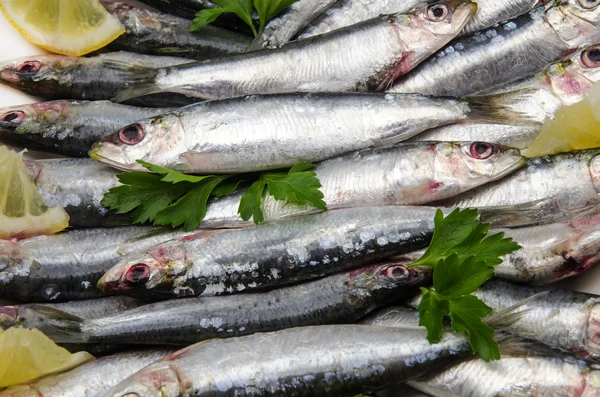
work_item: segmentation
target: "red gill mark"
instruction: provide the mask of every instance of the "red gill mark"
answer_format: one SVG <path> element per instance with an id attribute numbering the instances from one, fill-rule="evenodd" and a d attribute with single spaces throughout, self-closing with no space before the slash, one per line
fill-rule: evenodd
<path id="1" fill-rule="evenodd" d="M 379 87 L 378 86 L 378 91 L 385 90 L 389 88 L 393 84 L 395 80 L 407 73 L 411 71 L 416 65 L 415 60 L 415 51 L 403 51 L 401 58 L 392 65 L 385 74 L 384 78 Z"/>
<path id="2" fill-rule="evenodd" d="M 582 85 L 581 81 L 566 71 L 555 83 L 556 87 L 561 91 L 566 93 L 569 95 L 581 95 L 588 87 L 589 89 L 589 84 L 585 86 Z"/>
<path id="3" fill-rule="evenodd" d="M 178 240 L 181 241 L 187 242 L 201 239 L 205 239 L 222 232 L 221 230 L 204 230 L 199 232 L 182 237 Z"/>
<path id="4" fill-rule="evenodd" d="M 161 386 L 173 380 L 173 374 L 170 368 L 164 368 L 153 370 L 150 368 L 147 370 L 138 372 L 134 377 L 141 383 L 151 383 L 155 388 L 160 389 Z"/>
<path id="5" fill-rule="evenodd" d="M 429 181 L 429 189 L 430 191 L 434 191 L 438 189 L 441 185 L 441 183 L 435 181 L 431 181 L 430 183 Z"/>
<path id="6" fill-rule="evenodd" d="M 53 101 L 36 103 L 29 105 L 39 114 L 43 114 L 49 111 L 54 111 L 60 114 L 68 106 L 68 102 L 63 100 Z"/>

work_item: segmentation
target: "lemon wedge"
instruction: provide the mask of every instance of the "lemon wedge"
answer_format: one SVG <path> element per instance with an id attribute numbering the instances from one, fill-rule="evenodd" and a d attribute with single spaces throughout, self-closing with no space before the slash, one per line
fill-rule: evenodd
<path id="1" fill-rule="evenodd" d="M 557 111 L 553 119 L 546 119 L 538 136 L 527 145 L 527 149 L 521 152 L 528 157 L 535 157 L 576 150 L 580 150 L 600 147 L 600 86 L 598 82 L 588 90 L 584 100 L 573 105 L 563 107 Z"/>
<path id="2" fill-rule="evenodd" d="M 125 32 L 125 29 L 118 19 L 107 12 L 98 0 L 0 0 L 0 9 L 11 24 L 29 41 L 43 48 L 55 53 L 73 56 L 80 56 L 104 47 Z"/>
<path id="3" fill-rule="evenodd" d="M 36 188 L 22 159 L 23 153 L 17 153 L 4 146 L 0 146 L 0 238 L 25 237 L 42 234 L 51 234 L 56 233 L 66 228 L 69 222 L 69 216 L 62 207 L 50 207 L 44 200 Z"/>
<path id="4" fill-rule="evenodd" d="M 20 328 L 11 328 L 0 333 L 0 388 L 6 387 L 29 381 L 47 375 L 66 371 L 95 358 L 88 353 L 82 352 L 72 354 L 65 349 L 56 345 L 51 339 L 38 330 L 31 330 Z"/>

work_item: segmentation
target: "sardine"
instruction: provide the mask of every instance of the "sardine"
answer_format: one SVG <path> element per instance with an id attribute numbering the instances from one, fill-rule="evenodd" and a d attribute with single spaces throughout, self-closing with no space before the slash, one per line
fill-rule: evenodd
<path id="1" fill-rule="evenodd" d="M 255 96 L 200 103 L 126 126 L 93 147 L 89 154 L 92 158 L 123 170 L 148 171 L 134 160 L 141 159 L 182 172 L 195 173 L 234 173 L 281 168 L 301 162 L 319 161 L 353 151 L 396 143 L 433 127 L 458 121 L 472 114 L 468 103 L 452 99 L 405 95 L 351 93 L 290 94 Z M 484 110 L 478 110 L 477 114 L 484 114 Z"/>
<path id="2" fill-rule="evenodd" d="M 476 397 L 521 396 L 570 397 L 576 395 L 593 397 L 600 395 L 600 372 L 593 366 L 564 354 L 554 352 L 544 346 L 533 343 L 521 344 L 504 352 L 501 345 L 502 360 L 486 363 L 478 357 L 407 382 L 411 386 L 436 397 Z M 392 307 L 381 311 L 362 321 L 363 324 L 398 328 L 419 328 L 418 312 L 404 307 Z M 400 387 L 391 387 L 390 396 L 402 396 L 399 392 Z"/>
<path id="3" fill-rule="evenodd" d="M 10 86 L 31 95 L 52 99 L 107 100 L 112 98 L 125 87 L 132 85 L 140 75 L 153 74 L 156 68 L 189 63 L 194 61 L 184 58 L 151 56 L 124 52 L 114 52 L 87 58 L 81 58 L 56 55 L 44 55 L 30 56 L 0 63 L 0 83 Z M 168 106 L 182 106 L 195 102 L 185 96 L 169 94 L 162 94 L 128 101 L 132 105 L 161 107 Z"/>
<path id="4" fill-rule="evenodd" d="M 313 22 L 298 38 L 306 38 L 325 33 L 385 14 L 404 12 L 421 5 L 435 2 L 431 0 L 341 0 Z M 478 11 L 460 34 L 464 35 L 479 31 L 492 26 L 499 22 L 513 18 L 529 11 L 539 4 L 546 2 L 548 0 L 477 0 Z"/>
<path id="5" fill-rule="evenodd" d="M 519 168 L 525 162 L 517 150 L 478 142 L 400 144 L 389 147 L 361 151 L 319 163 L 315 169 L 316 175 L 322 185 L 321 190 L 324 194 L 324 200 L 329 210 L 344 208 L 393 205 L 422 205 L 446 197 L 450 197 L 464 191 L 500 178 Z M 216 199 L 209 203 L 202 227 L 241 227 L 252 224 L 242 220 L 238 213 L 239 202 L 245 191 L 241 191 L 230 196 Z M 269 221 L 312 213 L 320 211 L 314 207 L 297 205 L 278 201 L 269 196 L 263 199 L 262 206 L 265 221 Z"/>
<path id="6" fill-rule="evenodd" d="M 35 307 L 51 308 L 66 313 L 71 316 L 75 316 L 87 319 L 94 319 L 112 315 L 141 306 L 143 302 L 134 298 L 122 296 L 108 297 L 97 299 L 78 301 L 73 301 L 53 304 L 49 303 L 45 304 L 35 304 Z M 14 326 L 31 329 L 35 328 L 40 329 L 45 325 L 44 317 L 34 310 L 30 304 L 22 304 L 24 305 L 0 306 L 0 328 L 6 329 Z"/>
<path id="7" fill-rule="evenodd" d="M 122 228 L 76 230 L 50 236 L 40 236 L 18 241 L 0 240 L 0 298 L 26 302 L 54 302 L 97 298 L 103 295 L 96 287 L 97 282 L 103 274 L 119 261 L 122 255 L 149 248 L 154 245 L 185 235 L 182 231 L 130 226 Z"/>
<path id="8" fill-rule="evenodd" d="M 269 288 L 312 279 L 358 267 L 392 255 L 410 252 L 425 247 L 431 238 L 435 208 L 388 206 L 338 210 L 258 225 L 250 228 L 209 232 L 203 231 L 197 239 L 192 236 L 147 249 L 127 257 L 106 273 L 98 283 L 98 287 L 107 293 L 164 297 L 207 296 Z"/>
<path id="9" fill-rule="evenodd" d="M 0 140 L 10 144 L 23 146 L 29 149 L 50 152 L 72 157 L 86 157 L 93 143 L 110 134 L 116 130 L 133 122 L 167 112 L 171 108 L 151 108 L 135 107 L 117 104 L 107 101 L 99 101 L 95 102 L 58 100 L 54 101 L 0 108 Z"/>
<path id="10" fill-rule="evenodd" d="M 253 51 L 266 48 L 276 48 L 288 42 L 317 17 L 337 2 L 337 0 L 298 0 L 279 15 L 268 22 L 265 26 L 263 30 L 250 46 L 249 51 Z M 379 16 L 375 14 L 373 17 Z"/>
<path id="11" fill-rule="evenodd" d="M 595 207 L 600 203 L 600 149 L 590 149 L 532 159 L 521 169 L 503 179 L 472 190 L 468 192 L 441 202 L 439 204 L 448 207 L 477 208 L 482 209 L 484 220 L 506 225 L 524 225 L 540 223 L 551 223 Z M 495 219 L 497 209 L 503 207 L 507 210 Z"/>
<path id="12" fill-rule="evenodd" d="M 419 93 L 440 96 L 450 96 L 459 97 L 477 92 L 497 85 L 511 82 L 540 71 L 547 65 L 562 58 L 567 54 L 596 43 L 600 41 L 600 10 L 596 1 L 582 0 L 565 0 L 553 3 L 551 7 L 541 6 L 529 13 L 484 31 L 475 33 L 451 43 L 430 59 L 422 64 L 408 76 L 398 79 L 389 92 L 402 93 Z"/>
<path id="13" fill-rule="evenodd" d="M 172 92 L 203 99 L 222 99 L 254 94 L 309 92 L 332 92 L 385 90 L 398 77 L 408 72 L 456 36 L 477 9 L 475 3 L 455 0 L 450 0 L 424 8 L 418 9 L 409 14 L 398 14 L 380 17 L 325 35 L 289 43 L 277 49 L 258 51 L 190 64 L 159 69 L 149 76 L 145 71 L 140 73 L 134 86 L 123 90 L 114 100 L 119 102 L 151 93 Z"/>
<path id="14" fill-rule="evenodd" d="M 294 327 L 323 324 L 352 323 L 377 308 L 394 301 L 409 298 L 431 278 L 429 274 L 417 269 L 409 269 L 402 265 L 393 263 L 385 263 L 331 276 L 318 280 L 261 293 L 241 294 L 217 297 L 199 297 L 153 303 L 139 308 L 91 320 L 78 319 L 60 310 L 42 308 L 34 325 L 57 343 L 86 343 L 167 344 L 187 345 L 208 339 L 233 337 Z M 35 306 L 31 309 L 35 314 Z"/>
<path id="15" fill-rule="evenodd" d="M 502 118 L 508 121 L 503 124 L 485 123 L 470 120 L 436 128 L 413 137 L 413 141 L 434 141 L 477 140 L 523 148 L 538 135 L 545 120 L 554 118 L 555 113 L 563 106 L 573 105 L 583 100 L 587 91 L 592 85 L 600 80 L 600 46 L 594 45 L 572 55 L 548 67 L 543 72 L 499 88 L 495 88 L 485 92 L 485 96 L 471 97 L 472 102 L 479 100 L 486 103 L 486 107 L 503 114 Z"/>
<path id="16" fill-rule="evenodd" d="M 99 397 L 108 389 L 139 370 L 173 352 L 174 351 L 164 348 L 125 352 L 103 357 L 84 364 L 64 373 L 49 376 L 21 385 L 11 387 L 0 392 L 0 397 L 95 397 Z"/>
<path id="17" fill-rule="evenodd" d="M 351 396 L 364 392 L 376 391 L 396 382 L 413 378 L 472 355 L 466 337 L 448 331 L 440 343 L 431 344 L 426 340 L 426 331 L 355 325 L 326 325 L 295 328 L 234 338 L 204 341 L 174 353 L 136 373 L 105 393 L 102 397 L 169 396 L 205 397 L 218 395 L 287 396 Z"/>
<path id="18" fill-rule="evenodd" d="M 208 25 L 194 32 L 189 32 L 189 21 L 175 16 L 132 6 L 125 3 L 102 1 L 103 5 L 110 13 L 118 18 L 126 29 L 126 33 L 109 44 L 109 48 L 146 54 L 165 55 L 203 60 L 245 52 L 252 42 L 248 37 L 220 28 Z"/>
<path id="19" fill-rule="evenodd" d="M 102 206 L 101 201 L 105 193 L 110 189 L 121 184 L 116 177 L 117 173 L 114 169 L 90 159 L 81 159 L 27 160 L 25 163 L 39 192 L 46 202 L 52 206 L 59 205 L 65 209 L 70 217 L 69 223 L 72 228 L 87 228 L 125 226 L 132 224 L 131 216 L 127 214 L 120 215 Z"/>

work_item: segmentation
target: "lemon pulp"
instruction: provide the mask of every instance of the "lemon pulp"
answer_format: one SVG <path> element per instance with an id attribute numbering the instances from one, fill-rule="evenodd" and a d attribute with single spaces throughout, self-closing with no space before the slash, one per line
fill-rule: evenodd
<path id="1" fill-rule="evenodd" d="M 40 331 L 20 328 L 11 328 L 3 332 L 0 331 L 0 388 L 6 387 L 25 382 L 50 374 L 66 371 L 95 358 L 88 353 L 82 352 L 72 354 L 65 349 L 58 346 Z"/>
<path id="2" fill-rule="evenodd" d="M 124 27 L 116 17 L 108 13 L 98 0 L 0 0 L 0 8 L 7 19 L 27 40 L 47 50 L 64 55 L 80 56 L 104 47 L 125 32 Z"/>
<path id="3" fill-rule="evenodd" d="M 22 153 L 17 153 L 4 146 L 0 146 L 0 238 L 25 237 L 41 234 L 49 234 L 56 233 L 66 228 L 69 222 L 69 217 L 62 207 L 50 207 L 44 200 L 36 188 L 22 159 Z"/>

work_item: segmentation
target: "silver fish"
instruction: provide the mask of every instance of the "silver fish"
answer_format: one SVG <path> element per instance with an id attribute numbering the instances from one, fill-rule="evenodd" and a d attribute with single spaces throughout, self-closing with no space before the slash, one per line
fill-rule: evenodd
<path id="1" fill-rule="evenodd" d="M 325 33 L 385 14 L 404 12 L 420 5 L 432 3 L 432 0 L 341 0 L 313 22 L 298 38 L 306 38 Z M 461 35 L 472 33 L 490 27 L 499 22 L 516 17 L 529 11 L 539 4 L 546 2 L 548 0 L 477 0 L 478 11 L 462 31 Z"/>
<path id="2" fill-rule="evenodd" d="M 0 83 L 5 84 L 30 95 L 53 99 L 109 100 L 125 87 L 135 83 L 138 76 L 151 74 L 157 68 L 183 64 L 193 62 L 191 59 L 161 56 L 153 56 L 123 52 L 114 52 L 91 57 L 71 57 L 59 55 L 37 55 L 12 60 L 0 63 Z M 166 94 L 157 96 L 150 96 L 127 102 L 132 105 L 161 107 L 170 106 L 182 106 L 195 102 L 181 95 Z"/>
<path id="3" fill-rule="evenodd" d="M 301 162 L 319 161 L 353 151 L 396 143 L 430 128 L 463 119 L 471 112 L 467 103 L 453 99 L 403 95 L 348 93 L 325 94 L 288 94 L 245 97 L 199 103 L 150 119 L 131 124 L 93 146 L 89 154 L 93 158 L 120 169 L 134 171 L 148 171 L 134 160 L 140 159 L 178 171 L 192 173 L 236 173 L 286 167 Z"/>
<path id="4" fill-rule="evenodd" d="M 400 144 L 389 147 L 361 151 L 319 163 L 315 169 L 316 175 L 322 185 L 321 190 L 324 194 L 324 200 L 329 210 L 354 207 L 396 205 L 419 205 L 452 196 L 502 177 L 519 168 L 525 162 L 517 150 L 480 142 L 424 143 L 414 144 Z M 238 213 L 239 202 L 245 190 L 230 196 L 213 200 L 208 206 L 202 227 L 241 227 L 251 224 L 242 220 Z M 317 212 L 316 208 L 309 206 L 302 206 L 278 201 L 269 196 L 263 199 L 262 208 L 265 220 L 269 221 Z"/>
<path id="5" fill-rule="evenodd" d="M 0 108 L 0 140 L 10 144 L 23 146 L 29 149 L 46 151 L 72 157 L 86 157 L 93 143 L 110 134 L 116 130 L 135 121 L 155 116 L 173 110 L 169 108 L 145 108 L 117 104 L 107 101 L 98 101 L 94 102 L 57 100 L 46 102 Z"/>
<path id="6" fill-rule="evenodd" d="M 36 304 L 35 307 L 52 308 L 66 313 L 70 315 L 88 319 L 92 319 L 99 318 L 115 314 L 141 306 L 143 302 L 133 298 L 122 296 L 108 297 L 97 299 L 78 301 L 74 301 L 52 304 Z M 0 306 L 0 328 L 6 329 L 14 326 L 31 329 L 35 328 L 40 329 L 45 325 L 44 317 L 34 310 L 32 306 L 28 304 L 23 305 L 5 306 Z"/>
<path id="7" fill-rule="evenodd" d="M 25 163 L 39 192 L 47 203 L 52 206 L 59 205 L 65 209 L 70 217 L 70 226 L 76 228 L 107 227 L 131 225 L 132 221 L 130 215 L 119 215 L 101 205 L 101 201 L 105 193 L 110 189 L 120 184 L 116 176 L 117 172 L 113 169 L 90 159 L 27 160 Z"/>
<path id="8" fill-rule="evenodd" d="M 29 302 L 55 302 L 96 298 L 102 295 L 96 287 L 96 283 L 104 273 L 120 260 L 121 256 L 185 235 L 182 231 L 158 228 L 129 226 L 122 228 L 76 230 L 50 236 L 40 236 L 18 241 L 0 240 L 0 298 Z"/>
<path id="9" fill-rule="evenodd" d="M 230 296 L 190 298 L 153 303 L 131 310 L 95 319 L 75 319 L 70 314 L 51 308 L 42 308 L 38 313 L 33 306 L 31 310 L 39 318 L 34 325 L 57 343 L 83 343 L 170 344 L 187 345 L 208 339 L 233 337 L 294 327 L 323 324 L 352 323 L 370 312 L 391 302 L 410 297 L 431 278 L 428 273 L 393 263 L 385 263 L 334 275 L 318 280 L 261 293 L 238 294 Z"/>
<path id="10" fill-rule="evenodd" d="M 554 118 L 555 112 L 562 107 L 575 104 L 583 100 L 587 91 L 592 85 L 600 80 L 600 46 L 594 45 L 551 65 L 538 74 L 504 86 L 486 91 L 484 96 L 471 97 L 472 102 L 482 101 L 486 103 L 486 107 L 498 111 L 507 122 L 503 124 L 484 123 L 480 121 L 466 120 L 459 123 L 436 128 L 413 137 L 412 141 L 427 141 L 480 140 L 492 143 L 502 144 L 525 148 L 529 142 L 537 136 L 545 120 Z"/>
<path id="11" fill-rule="evenodd" d="M 52 375 L 21 385 L 13 386 L 0 392 L 0 397 L 99 397 L 108 389 L 139 370 L 173 352 L 173 350 L 161 348 L 160 349 L 142 350 L 120 353 L 100 358 L 84 364 L 66 372 L 56 375 Z"/>
<path id="12" fill-rule="evenodd" d="M 105 393 L 102 397 L 137 397 L 180 396 L 199 397 L 221 395 L 283 396 L 350 396 L 383 388 L 394 382 L 412 378 L 471 355 L 468 343 L 462 335 L 448 332 L 439 344 L 429 344 L 424 330 L 400 329 L 359 325 L 327 325 L 294 328 L 270 333 L 262 333 L 236 338 L 205 341 L 174 353 L 136 373 Z"/>
<path id="13" fill-rule="evenodd" d="M 288 42 L 317 17 L 337 2 L 337 0 L 298 0 L 276 17 L 269 21 L 265 26 L 263 30 L 248 49 L 249 51 L 253 51 L 266 48 L 277 48 Z"/>
<path id="14" fill-rule="evenodd" d="M 552 7 L 541 6 L 529 13 L 484 31 L 475 33 L 453 42 L 440 51 L 433 57 L 422 64 L 409 75 L 398 79 L 389 92 L 402 93 L 419 93 L 437 96 L 450 96 L 459 97 L 477 92 L 497 85 L 511 82 L 540 71 L 547 65 L 560 59 L 569 53 L 594 44 L 600 41 L 600 9 L 597 1 L 583 0 L 565 0 L 555 3 L 551 3 Z"/>
<path id="15" fill-rule="evenodd" d="M 408 72 L 456 36 L 477 9 L 475 3 L 454 0 L 450 0 L 425 8 L 418 9 L 409 14 L 397 14 L 377 18 L 325 35 L 289 43 L 277 49 L 259 51 L 191 64 L 159 69 L 151 76 L 144 72 L 140 74 L 137 85 L 123 90 L 114 100 L 119 102 L 151 93 L 171 92 L 204 99 L 221 99 L 254 94 L 309 92 L 332 92 L 384 90 L 399 76 Z"/>
<path id="16" fill-rule="evenodd" d="M 435 208 L 388 206 L 338 210 L 263 224 L 248 228 L 208 232 L 203 230 L 198 237 L 191 236 L 144 250 L 127 257 L 107 272 L 98 283 L 98 287 L 107 293 L 164 297 L 207 296 L 268 288 L 316 278 L 354 268 L 396 254 L 406 253 L 425 247 L 431 237 Z"/>
<path id="17" fill-rule="evenodd" d="M 252 42 L 248 37 L 220 28 L 208 25 L 194 32 L 189 32 L 189 21 L 175 16 L 132 6 L 126 3 L 102 1 L 103 6 L 113 15 L 119 19 L 126 29 L 126 33 L 109 44 L 109 48 L 147 54 L 175 56 L 202 60 L 245 52 Z"/>
<path id="18" fill-rule="evenodd" d="M 521 169 L 503 179 L 472 190 L 463 194 L 439 203 L 446 207 L 479 208 L 484 212 L 482 215 L 484 220 L 506 225 L 522 225 L 553 222 L 593 208 L 600 203 L 600 149 L 591 149 L 532 159 Z M 495 218 L 497 209 L 503 207 L 507 212 Z"/>

